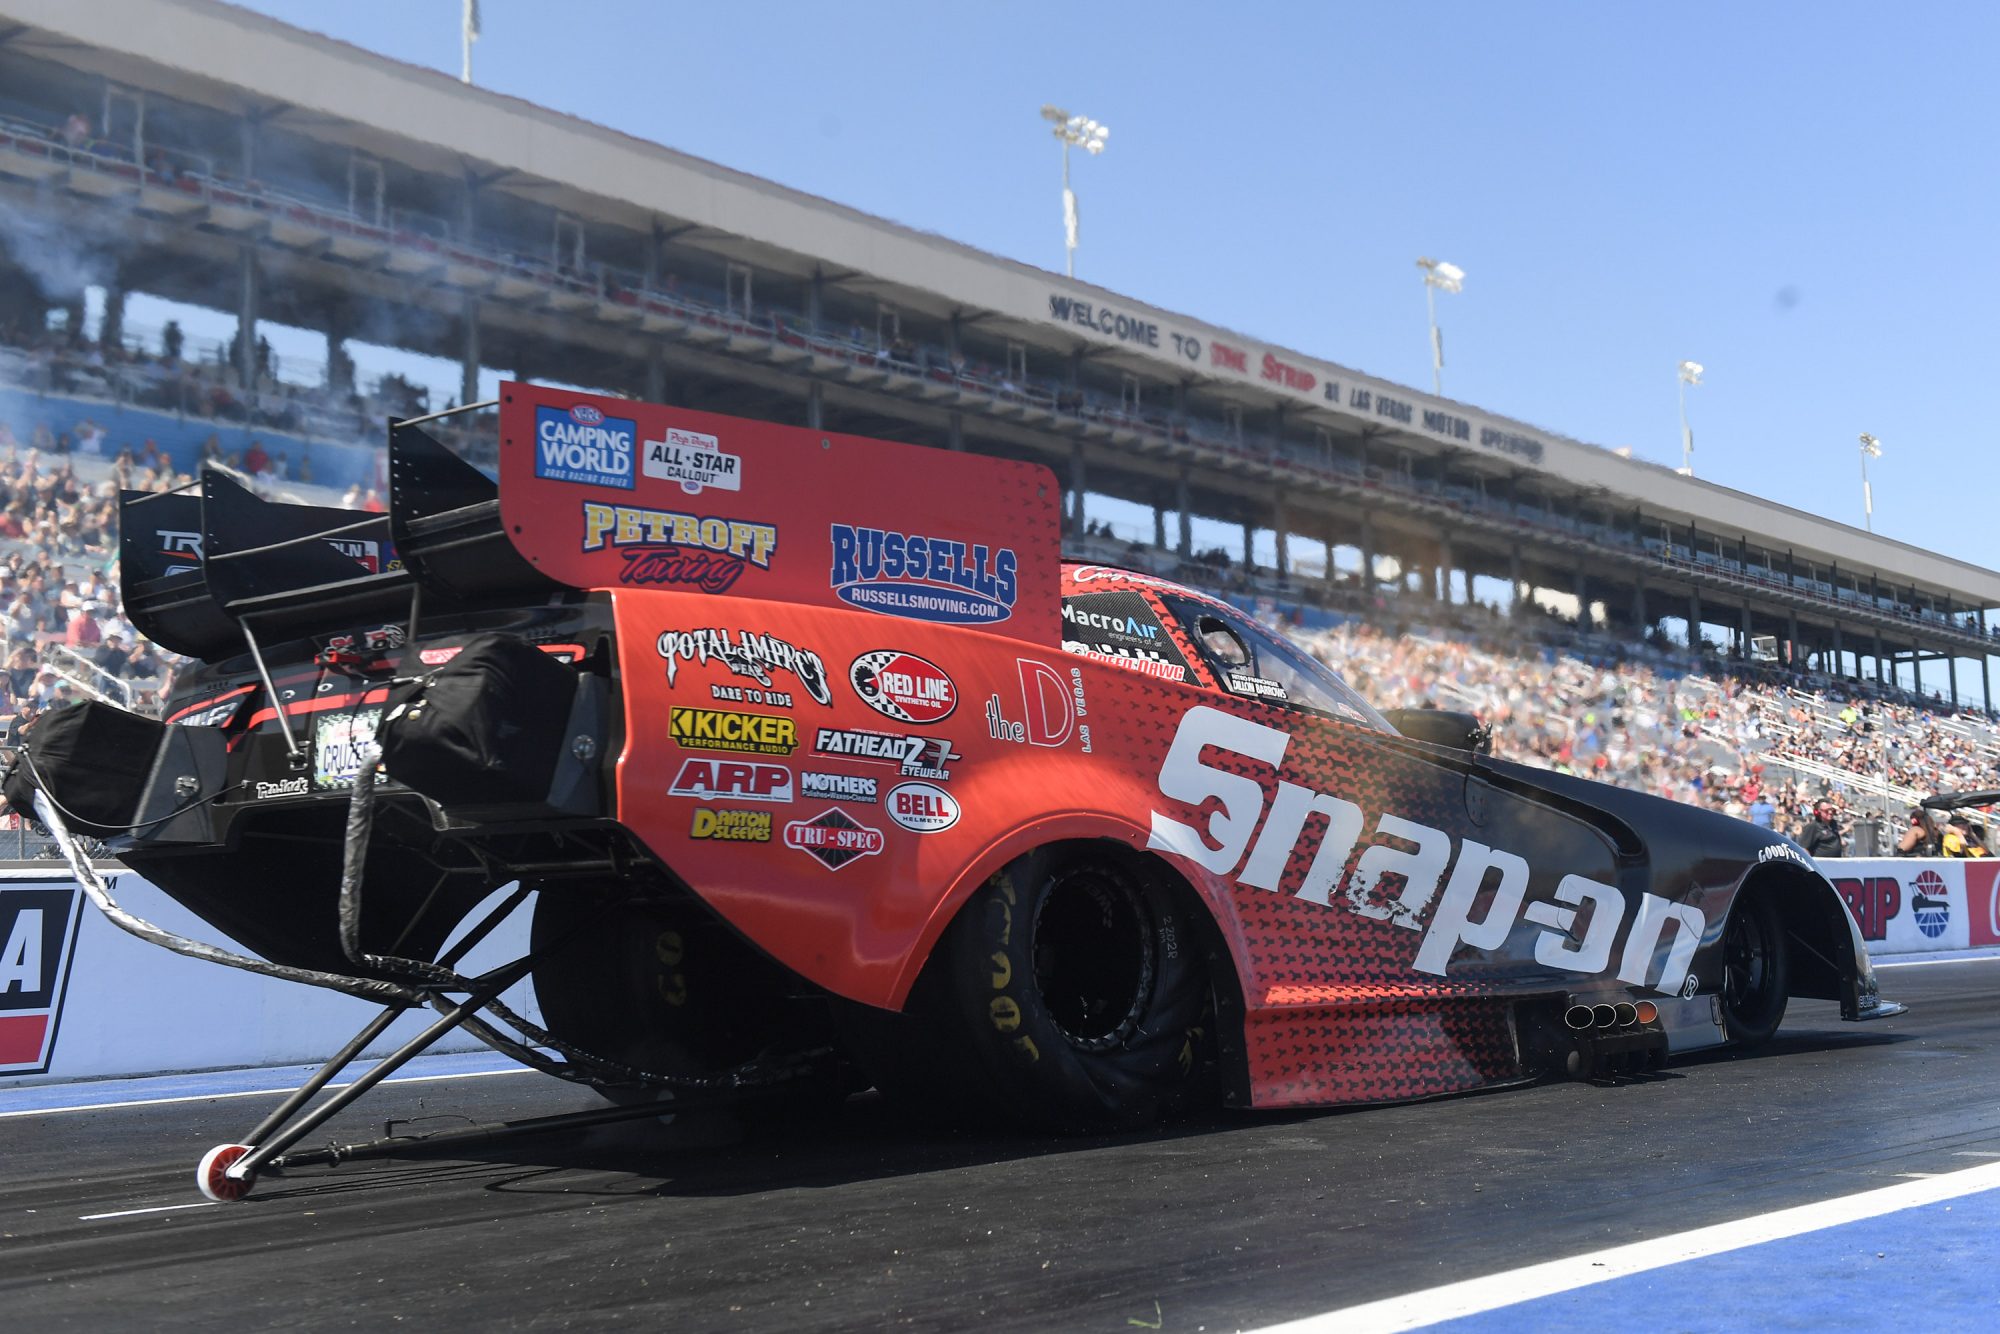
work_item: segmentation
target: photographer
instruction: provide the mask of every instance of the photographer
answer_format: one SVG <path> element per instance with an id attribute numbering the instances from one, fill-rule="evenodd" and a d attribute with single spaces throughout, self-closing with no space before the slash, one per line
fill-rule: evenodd
<path id="1" fill-rule="evenodd" d="M 1815 858 L 1841 856 L 1845 848 L 1845 839 L 1838 823 L 1837 809 L 1831 798 L 1822 796 L 1814 805 L 1814 818 L 1801 829 L 1798 841 L 1807 854 Z"/>

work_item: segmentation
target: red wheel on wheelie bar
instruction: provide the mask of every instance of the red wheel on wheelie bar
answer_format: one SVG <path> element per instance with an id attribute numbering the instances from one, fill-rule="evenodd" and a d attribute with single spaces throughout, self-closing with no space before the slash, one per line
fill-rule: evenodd
<path id="1" fill-rule="evenodd" d="M 207 1199 L 219 1202 L 232 1202 L 246 1197 L 255 1186 L 255 1173 L 239 1178 L 227 1176 L 229 1168 L 253 1151 L 250 1145 L 224 1144 L 211 1148 L 201 1159 L 195 1174 L 198 1187 Z"/>

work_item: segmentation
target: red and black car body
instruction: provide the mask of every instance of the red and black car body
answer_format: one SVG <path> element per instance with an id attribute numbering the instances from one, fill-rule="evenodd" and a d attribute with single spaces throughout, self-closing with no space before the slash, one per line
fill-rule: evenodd
<path id="1" fill-rule="evenodd" d="M 558 1073 L 665 1086 L 778 1067 L 1074 1125 L 1143 1123 L 1207 1097 L 1258 1109 L 1383 1102 L 1662 1059 L 1672 1050 L 1769 1037 L 1791 995 L 1835 1000 L 1848 1020 L 1890 1013 L 1842 900 L 1798 846 L 1757 826 L 1650 796 L 1490 758 L 1462 715 L 1379 715 L 1326 665 L 1216 596 L 1138 571 L 1062 562 L 1062 495 L 1046 467 L 508 383 L 498 409 L 497 485 L 440 444 L 436 421 L 393 426 L 387 515 L 265 502 L 217 474 L 197 493 L 126 497 L 123 540 L 127 606 L 144 633 L 201 663 L 178 678 L 166 727 L 129 720 L 130 781 L 109 783 L 103 748 L 45 746 L 29 779 L 142 874 L 260 957 L 296 974 L 380 983 L 421 999 L 450 975 L 438 953 L 472 907 L 511 882 L 535 892 L 533 973 Z M 353 822 L 357 782 L 371 791 L 368 819 Z"/>

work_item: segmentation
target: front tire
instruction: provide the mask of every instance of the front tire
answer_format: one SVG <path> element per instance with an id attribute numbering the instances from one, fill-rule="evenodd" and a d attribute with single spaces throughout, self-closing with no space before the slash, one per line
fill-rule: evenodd
<path id="1" fill-rule="evenodd" d="M 1787 1005 L 1789 981 L 1789 939 L 1773 896 L 1761 893 L 1734 905 L 1724 935 L 1722 1004 L 1725 1030 L 1730 1039 L 1743 1046 L 1756 1046 L 1768 1041 L 1778 1029 Z"/>
<path id="2" fill-rule="evenodd" d="M 1072 843 L 1035 851 L 1011 863 L 974 894 L 947 930 L 915 1001 L 962 1103 L 974 1110 L 1065 1132 L 1141 1127 L 1179 1116 L 1214 1087 L 1214 1019 L 1202 932 L 1191 897 L 1111 847 Z"/>

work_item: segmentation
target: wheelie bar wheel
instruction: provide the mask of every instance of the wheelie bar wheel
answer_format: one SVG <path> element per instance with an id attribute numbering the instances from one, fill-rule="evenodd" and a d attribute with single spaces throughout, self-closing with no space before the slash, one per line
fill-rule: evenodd
<path id="1" fill-rule="evenodd" d="M 231 1202 L 242 1199 L 250 1193 L 255 1184 L 255 1173 L 239 1179 L 227 1175 L 229 1168 L 253 1151 L 250 1145 L 223 1144 L 211 1148 L 201 1159 L 195 1174 L 198 1188 L 207 1199 L 219 1202 Z"/>

